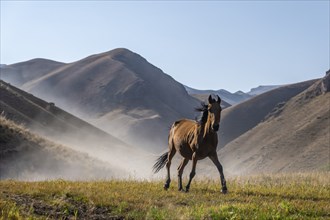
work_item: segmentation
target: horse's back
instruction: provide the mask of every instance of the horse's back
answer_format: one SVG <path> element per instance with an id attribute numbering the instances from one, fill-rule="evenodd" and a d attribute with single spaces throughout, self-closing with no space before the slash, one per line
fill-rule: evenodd
<path id="1" fill-rule="evenodd" d="M 180 136 L 184 135 L 188 133 L 194 129 L 196 128 L 197 122 L 192 120 L 186 119 L 182 119 L 173 123 L 173 124 L 171 128 L 171 132 L 176 135 L 176 134 Z"/>

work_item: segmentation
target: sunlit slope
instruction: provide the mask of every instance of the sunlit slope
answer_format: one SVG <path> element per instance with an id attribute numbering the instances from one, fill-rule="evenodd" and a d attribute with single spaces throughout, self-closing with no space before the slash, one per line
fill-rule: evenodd
<path id="1" fill-rule="evenodd" d="M 222 161 L 228 172 L 232 173 L 241 174 L 264 172 L 296 171 L 323 170 L 329 169 L 330 165 L 330 80 L 330 75 L 329 71 L 326 77 L 316 82 L 309 88 L 291 99 L 283 105 L 278 107 L 269 115 L 268 119 L 261 123 L 257 126 L 231 142 L 219 152 Z"/>
<path id="2" fill-rule="evenodd" d="M 65 146 L 57 144 L 46 139 L 27 130 L 21 126 L 19 126 L 12 121 L 6 119 L 2 116 L 0 116 L 0 173 L 0 179 L 4 179 L 8 178 L 12 179 L 33 180 L 61 178 L 75 180 L 79 179 L 82 180 L 100 178 L 107 178 L 114 177 L 118 174 L 123 171 L 106 163 L 93 158 L 87 154 L 75 151 Z"/>

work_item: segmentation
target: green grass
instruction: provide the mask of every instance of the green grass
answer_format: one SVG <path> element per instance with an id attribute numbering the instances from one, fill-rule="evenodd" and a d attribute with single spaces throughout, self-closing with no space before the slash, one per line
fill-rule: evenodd
<path id="1" fill-rule="evenodd" d="M 227 182 L 229 193 L 225 195 L 221 194 L 218 181 L 208 180 L 197 180 L 193 182 L 189 193 L 178 192 L 176 188 L 176 182 L 172 182 L 171 188 L 167 191 L 162 189 L 163 182 L 157 181 L 116 180 L 106 181 L 74 182 L 60 180 L 37 182 L 0 181 L 0 219 L 330 219 L 330 172 L 321 172 L 319 173 L 265 175 L 231 178 Z"/>

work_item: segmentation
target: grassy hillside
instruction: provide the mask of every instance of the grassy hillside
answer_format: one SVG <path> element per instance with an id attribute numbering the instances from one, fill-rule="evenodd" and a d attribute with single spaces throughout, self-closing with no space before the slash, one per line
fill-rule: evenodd
<path id="1" fill-rule="evenodd" d="M 311 173 L 309 174 L 263 175 L 264 176 L 239 177 L 228 180 L 229 193 L 225 195 L 220 193 L 218 182 L 208 180 L 194 181 L 190 193 L 184 193 L 176 191 L 175 184 L 167 191 L 163 191 L 162 182 L 134 181 L 124 181 L 70 182 L 61 180 L 41 182 L 0 181 L 0 219 L 23 219 L 27 218 L 42 219 L 177 219 L 330 219 L 330 173 Z"/>
<path id="2" fill-rule="evenodd" d="M 57 144 L 30 132 L 23 127 L 16 124 L 12 121 L 8 120 L 1 116 L 0 117 L 0 179 L 13 179 L 34 180 L 59 178 L 74 179 L 85 179 L 104 178 L 114 176 L 123 171 L 106 163 L 91 157 L 87 154 L 75 151 L 65 146 Z"/>
<path id="3" fill-rule="evenodd" d="M 238 138 L 232 141 L 219 151 L 220 158 L 228 172 L 236 174 L 243 174 L 265 172 L 275 172 L 323 170 L 330 170 L 330 91 L 330 72 L 326 77 L 314 83 L 313 85 L 284 104 L 276 108 L 268 115 L 267 119 Z"/>
<path id="4" fill-rule="evenodd" d="M 219 147 L 222 148 L 231 141 L 243 134 L 254 127 L 258 124 L 280 103 L 286 102 L 293 97 L 303 91 L 317 81 L 315 80 L 311 80 L 309 81 L 303 82 L 280 87 L 276 89 L 270 91 L 257 96 L 237 105 L 229 107 L 223 111 L 222 116 L 219 133 Z"/>

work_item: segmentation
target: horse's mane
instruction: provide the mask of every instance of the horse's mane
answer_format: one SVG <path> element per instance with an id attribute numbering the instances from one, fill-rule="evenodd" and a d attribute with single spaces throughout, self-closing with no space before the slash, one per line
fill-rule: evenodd
<path id="1" fill-rule="evenodd" d="M 203 102 L 201 102 L 201 106 L 194 109 L 197 110 L 195 111 L 202 112 L 202 116 L 199 118 L 201 119 L 195 120 L 198 121 L 199 124 L 205 124 L 207 122 L 208 116 L 208 105 L 207 105 Z"/>

